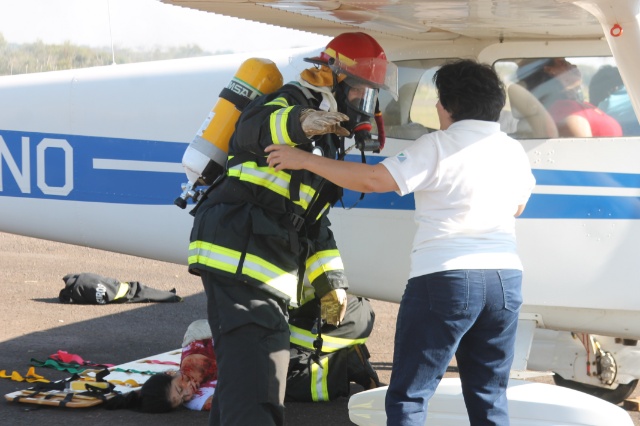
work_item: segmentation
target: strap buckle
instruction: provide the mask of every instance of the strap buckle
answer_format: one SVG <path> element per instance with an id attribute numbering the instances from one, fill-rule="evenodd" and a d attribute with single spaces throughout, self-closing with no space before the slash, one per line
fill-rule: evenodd
<path id="1" fill-rule="evenodd" d="M 303 226 L 305 221 L 304 217 L 301 216 L 294 213 L 289 213 L 289 217 L 292 224 L 296 232 L 299 232 L 300 230 Z"/>

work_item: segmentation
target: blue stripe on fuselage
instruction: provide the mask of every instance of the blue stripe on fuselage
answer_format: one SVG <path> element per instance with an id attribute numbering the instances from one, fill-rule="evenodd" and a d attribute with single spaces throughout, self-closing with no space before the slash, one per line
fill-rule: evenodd
<path id="1" fill-rule="evenodd" d="M 575 186 L 588 187 L 634 188 L 640 188 L 640 174 L 616 173 L 554 170 L 546 170 L 534 169 L 533 172 L 535 176 L 537 185 Z"/>
<path id="2" fill-rule="evenodd" d="M 111 161 L 136 161 L 146 163 L 176 163 L 179 167 L 186 144 L 143 140 L 5 131 L 0 131 L 0 177 L 2 184 L 1 195 L 6 196 L 96 202 L 136 204 L 171 204 L 180 192 L 180 184 L 186 180 L 184 173 L 101 168 L 94 165 L 94 160 Z M 58 188 L 71 184 L 71 190 L 65 195 L 51 195 L 51 188 Z M 23 147 L 27 142 L 28 170 L 23 163 Z M 71 165 L 68 160 L 69 150 L 72 154 Z M 42 149 L 51 144 L 58 146 Z M 13 162 L 13 172 L 8 165 Z M 6 150 L 10 153 L 7 159 Z"/>
<path id="3" fill-rule="evenodd" d="M 635 196 L 568 194 L 555 194 L 533 193 L 521 218 L 563 219 L 640 219 L 640 197 Z M 557 186 L 589 188 L 635 189 L 640 188 L 640 174 L 557 170 L 546 170 L 534 169 L 533 171 L 538 189 L 542 186 Z"/>
<path id="4" fill-rule="evenodd" d="M 187 144 L 171 142 L 9 131 L 0 131 L 0 196 L 149 205 L 170 205 L 181 192 L 180 185 L 187 180 L 179 165 Z M 640 197 L 625 196 L 552 194 L 532 194 L 522 218 L 587 219 L 640 219 Z M 640 188 L 640 174 L 552 170 L 533 170 L 538 185 L 553 186 L 614 188 Z M 394 193 L 367 194 L 360 200 L 360 193 L 346 191 L 343 200 L 344 207 L 397 210 L 413 210 L 415 206 L 413 195 L 401 197 Z M 122 160 L 138 162 L 142 164 L 171 164 L 176 172 L 158 171 L 117 169 L 117 163 Z M 114 168 L 97 167 L 94 160 L 117 162 Z M 374 165 L 384 158 L 367 156 L 367 162 Z M 23 164 L 23 146 L 27 146 L 28 168 Z M 360 154 L 346 156 L 348 161 L 361 162 Z M 64 195 L 56 194 L 56 188 L 67 187 L 68 193 Z"/>

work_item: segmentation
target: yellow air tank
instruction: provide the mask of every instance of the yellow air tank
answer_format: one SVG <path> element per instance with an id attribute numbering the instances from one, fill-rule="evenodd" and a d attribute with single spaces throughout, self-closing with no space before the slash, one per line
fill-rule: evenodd
<path id="1" fill-rule="evenodd" d="M 270 93 L 280 88 L 283 84 L 283 78 L 275 63 L 267 59 L 257 58 L 250 58 L 243 62 L 227 87 L 222 90 L 217 102 L 183 155 L 182 164 L 189 180 L 189 186 L 194 187 L 201 185 L 211 185 L 220 174 L 224 172 L 227 159 L 229 142 L 237 121 L 243 108 L 250 102 L 259 96 Z"/>

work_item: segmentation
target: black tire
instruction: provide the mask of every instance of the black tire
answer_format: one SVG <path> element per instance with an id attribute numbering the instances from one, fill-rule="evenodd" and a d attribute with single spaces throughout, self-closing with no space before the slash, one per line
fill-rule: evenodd
<path id="1" fill-rule="evenodd" d="M 552 376 L 556 385 L 568 388 L 586 393 L 617 405 L 621 403 L 631 395 L 638 383 L 638 379 L 632 381 L 627 384 L 620 384 L 617 388 L 612 390 L 598 387 L 570 380 L 565 379 L 556 373 Z"/>

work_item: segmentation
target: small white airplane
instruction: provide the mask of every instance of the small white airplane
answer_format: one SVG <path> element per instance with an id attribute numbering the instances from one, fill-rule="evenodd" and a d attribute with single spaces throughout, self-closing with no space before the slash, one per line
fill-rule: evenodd
<path id="1" fill-rule="evenodd" d="M 618 404 L 631 394 L 640 378 L 640 294 L 637 290 L 640 265 L 635 253 L 640 237 L 640 131 L 634 114 L 620 136 L 562 137 L 537 98 L 516 84 L 518 63 L 527 58 L 566 58 L 581 70 L 586 99 L 591 78 L 602 66 L 617 66 L 628 95 L 628 106 L 640 113 L 640 0 L 493 0 L 434 1 L 416 0 L 364 0 L 239 2 L 232 0 L 162 0 L 167 3 L 330 36 L 349 31 L 365 31 L 376 38 L 399 69 L 399 100 L 380 94 L 388 141 L 380 154 L 366 153 L 370 163 L 398 153 L 419 135 L 439 129 L 435 108 L 436 94 L 430 79 L 434 71 L 450 58 L 467 57 L 494 65 L 508 85 L 509 101 L 504 112 L 503 129 L 523 143 L 538 183 L 523 215 L 517 221 L 519 250 L 525 264 L 524 297 L 513 377 L 525 378 L 525 370 L 553 372 L 556 383 Z M 254 56 L 274 61 L 287 83 L 305 67 L 301 60 L 325 46 L 312 48 L 262 52 L 0 77 L 0 231 L 185 264 L 192 216 L 173 204 L 186 182 L 183 153 L 243 61 Z M 369 194 L 352 209 L 332 208 L 331 219 L 353 292 L 376 299 L 399 302 L 406 282 L 410 245 L 414 232 L 412 196 L 401 198 L 393 194 Z M 578 392 L 561 395 L 537 388 L 523 394 L 521 384 L 510 389 L 510 399 L 524 402 L 511 410 L 525 420 L 511 424 L 628 424 L 613 404 L 602 405 L 582 398 Z M 384 424 L 383 388 L 354 395 L 350 403 L 352 421 L 358 424 Z M 547 423 L 540 416 L 540 406 L 561 405 Z M 455 383 L 438 395 L 460 396 Z M 360 194 L 347 193 L 343 204 L 352 206 Z M 464 416 L 436 424 L 466 424 Z M 577 401 L 575 410 L 566 411 L 569 395 Z M 577 420 L 577 412 L 588 413 L 591 420 Z M 357 150 L 347 159 L 361 161 Z M 593 420 L 606 413 L 603 423 Z"/>

